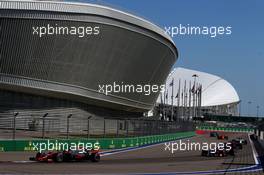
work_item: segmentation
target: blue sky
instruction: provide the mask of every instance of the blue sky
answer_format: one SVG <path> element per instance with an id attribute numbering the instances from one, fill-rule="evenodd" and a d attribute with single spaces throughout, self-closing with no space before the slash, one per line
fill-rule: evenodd
<path id="1" fill-rule="evenodd" d="M 99 1 L 85 0 L 88 2 L 97 2 L 105 4 L 109 4 L 113 7 L 126 10 L 145 18 L 164 28 L 164 26 L 178 26 L 179 24 L 197 26 L 232 26 L 232 34 L 229 36 L 223 36 L 212 38 L 205 36 L 179 36 L 173 38 L 176 44 L 180 54 L 179 59 L 174 66 L 179 67 L 183 67 L 202 71 L 218 75 L 230 82 L 236 89 L 242 101 L 242 114 L 247 115 L 249 111 L 248 101 L 252 101 L 250 108 L 251 115 L 256 115 L 256 106 L 260 105 L 260 110 L 259 114 L 264 117 L 264 35 L 264 0 L 217 0 L 134 0 L 109 0 Z"/>

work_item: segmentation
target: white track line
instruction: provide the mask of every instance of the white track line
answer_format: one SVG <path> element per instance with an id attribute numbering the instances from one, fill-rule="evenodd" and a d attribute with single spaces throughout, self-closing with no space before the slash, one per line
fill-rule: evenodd
<path id="1" fill-rule="evenodd" d="M 179 138 L 179 139 L 167 141 L 162 142 L 158 143 L 155 143 L 150 145 L 135 147 L 120 149 L 120 151 L 116 150 L 118 151 L 111 153 L 107 153 L 108 151 L 103 152 L 102 151 L 103 155 L 101 155 L 101 157 L 106 156 L 117 154 L 122 153 L 133 151 L 139 150 L 152 147 L 164 144 L 165 143 L 174 141 L 183 140 L 189 139 L 195 136 L 191 136 L 189 137 Z"/>
<path id="2" fill-rule="evenodd" d="M 258 154 L 256 150 L 254 145 L 253 144 L 252 139 L 251 141 L 250 136 L 248 133 L 248 138 L 252 149 L 254 161 L 256 162 L 254 163 L 258 165 L 259 163 L 260 165 L 258 158 Z"/>

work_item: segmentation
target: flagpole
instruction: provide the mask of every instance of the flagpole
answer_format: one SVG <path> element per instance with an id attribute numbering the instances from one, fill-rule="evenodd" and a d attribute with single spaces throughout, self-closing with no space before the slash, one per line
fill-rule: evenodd
<path id="1" fill-rule="evenodd" d="M 196 102 L 195 100 L 196 104 L 196 110 L 195 117 L 199 116 L 198 115 L 199 106 L 198 105 L 198 99 L 199 101 L 198 97 L 199 98 L 198 94 L 199 86 L 197 81 L 196 83 L 196 92 L 195 90 L 196 94 Z"/>
<path id="2" fill-rule="evenodd" d="M 190 121 L 191 118 L 191 80 L 189 83 L 189 104 L 188 117 Z"/>
<path id="3" fill-rule="evenodd" d="M 174 112 L 173 105 L 173 97 L 174 83 L 174 79 L 172 79 L 172 89 L 171 102 L 171 116 L 170 121 L 173 121 Z"/>
<path id="4" fill-rule="evenodd" d="M 181 117 L 183 117 L 184 113 L 184 87 L 182 88 L 181 97 L 182 100 L 181 105 Z"/>
<path id="5" fill-rule="evenodd" d="M 186 99 L 187 101 L 186 96 L 186 81 L 185 79 L 184 90 L 184 114 L 183 115 L 185 119 L 186 116 Z"/>
<path id="6" fill-rule="evenodd" d="M 197 99 L 198 95 L 197 97 L 197 91 L 198 87 L 197 86 L 197 81 L 195 84 L 195 115 L 193 116 L 197 117 Z"/>
<path id="7" fill-rule="evenodd" d="M 165 118 L 167 121 L 167 117 L 168 113 L 167 115 L 168 111 L 167 107 L 168 105 L 168 90 L 166 90 L 166 99 L 165 112 Z"/>
<path id="8" fill-rule="evenodd" d="M 199 117 L 201 117 L 202 113 L 202 83 L 200 86 L 200 92 L 199 96 L 200 94 L 200 99 L 199 104 L 200 102 L 199 113 Z"/>
<path id="9" fill-rule="evenodd" d="M 199 76 L 196 74 L 195 73 L 192 77 L 194 78 L 194 82 L 193 93 L 193 117 L 196 117 L 196 78 Z"/>
<path id="10" fill-rule="evenodd" d="M 198 84 L 198 95 L 197 93 L 198 97 L 198 101 L 197 99 L 198 107 L 197 116 L 200 117 L 200 84 Z"/>
<path id="11" fill-rule="evenodd" d="M 164 98 L 163 103 L 163 120 L 165 120 L 165 101 L 166 89 L 166 85 L 165 83 L 165 87 L 163 95 L 163 100 Z"/>
<path id="12" fill-rule="evenodd" d="M 192 108 L 193 108 L 192 113 L 192 117 L 196 116 L 195 115 L 195 82 L 193 85 L 192 92 L 193 100 L 192 98 L 193 103 Z"/>
<path id="13" fill-rule="evenodd" d="M 177 98 L 178 102 L 178 106 L 177 113 L 177 117 L 179 120 L 180 112 L 180 94 L 181 96 L 180 92 L 181 84 L 181 79 L 179 79 L 179 83 L 178 92 L 177 96 L 178 94 L 178 100 Z"/>

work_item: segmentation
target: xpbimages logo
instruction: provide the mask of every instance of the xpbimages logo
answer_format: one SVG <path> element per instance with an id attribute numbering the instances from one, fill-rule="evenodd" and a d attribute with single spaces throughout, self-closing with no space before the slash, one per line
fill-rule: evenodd
<path id="1" fill-rule="evenodd" d="M 101 34 L 100 33 L 100 27 L 98 26 L 60 26 L 57 24 L 54 25 L 48 24 L 44 26 L 34 26 L 32 27 L 33 31 L 32 34 L 40 37 L 40 38 L 45 36 L 52 35 L 74 35 L 80 38 L 82 38 L 86 36 L 97 35 Z"/>
<path id="2" fill-rule="evenodd" d="M 184 142 L 181 140 L 177 141 L 179 142 L 167 142 L 163 145 L 165 146 L 164 150 L 167 151 L 171 152 L 173 154 L 177 151 L 197 151 L 206 150 L 210 150 L 211 153 L 216 153 L 217 150 L 224 151 L 222 150 L 229 151 L 232 149 L 232 144 L 230 143 L 220 143 L 222 142 L 217 143 L 213 142 L 211 143 L 201 142 L 203 143 L 197 142 L 190 142 L 190 140 L 188 140 Z"/>
<path id="3" fill-rule="evenodd" d="M 61 150 L 70 150 L 68 149 L 75 150 L 84 150 L 82 151 L 94 149 L 95 150 L 99 150 L 100 148 L 100 144 L 97 142 L 93 143 L 87 142 L 86 143 L 82 142 L 74 143 L 76 142 L 63 142 L 56 140 L 54 141 L 48 140 L 45 142 L 32 142 L 30 146 L 33 147 L 33 150 L 41 152 L 44 151 Z"/>
<path id="4" fill-rule="evenodd" d="M 208 36 L 212 38 L 214 38 L 225 35 L 231 35 L 232 33 L 232 27 L 230 26 L 193 26 L 189 24 L 185 25 L 181 24 L 174 26 L 166 26 L 164 27 L 165 33 L 171 36 L 172 38 L 180 35 L 189 36 L 187 35 L 198 36 Z"/>
<path id="5" fill-rule="evenodd" d="M 112 93 L 141 93 L 145 95 L 149 95 L 152 93 L 164 92 L 165 90 L 165 85 L 153 85 L 147 84 L 143 85 L 139 84 L 136 85 L 132 84 L 124 84 L 123 82 L 119 83 L 117 82 L 113 82 L 113 84 L 100 85 L 99 83 L 98 88 L 98 92 L 103 94 L 108 95 Z"/>

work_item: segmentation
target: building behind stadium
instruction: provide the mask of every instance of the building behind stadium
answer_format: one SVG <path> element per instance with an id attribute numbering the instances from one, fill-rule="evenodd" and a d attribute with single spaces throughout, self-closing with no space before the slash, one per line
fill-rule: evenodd
<path id="1" fill-rule="evenodd" d="M 171 119 L 172 114 L 174 119 L 179 118 L 187 118 L 200 117 L 206 114 L 222 115 L 235 116 L 239 115 L 239 106 L 240 100 L 238 95 L 234 87 L 228 82 L 222 78 L 218 76 L 199 71 L 182 68 L 176 68 L 171 72 L 166 81 L 166 90 L 158 96 L 157 104 L 154 111 L 164 118 Z"/>

